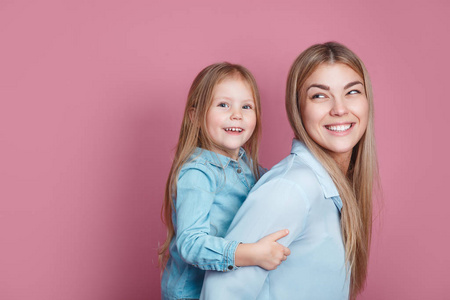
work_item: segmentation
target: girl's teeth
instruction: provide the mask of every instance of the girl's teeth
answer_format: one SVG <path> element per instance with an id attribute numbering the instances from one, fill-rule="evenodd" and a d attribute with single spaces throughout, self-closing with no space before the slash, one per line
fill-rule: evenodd
<path id="1" fill-rule="evenodd" d="M 233 131 L 242 132 L 242 129 L 240 128 L 225 128 L 226 131 Z"/>

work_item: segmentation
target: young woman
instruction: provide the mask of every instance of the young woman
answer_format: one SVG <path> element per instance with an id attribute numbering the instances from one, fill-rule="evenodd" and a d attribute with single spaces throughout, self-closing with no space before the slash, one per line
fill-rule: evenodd
<path id="1" fill-rule="evenodd" d="M 312 46 L 299 55 L 293 64 L 288 77 L 286 96 L 286 107 L 289 120 L 295 134 L 291 154 L 266 173 L 254 187 L 233 221 L 225 238 L 252 242 L 277 229 L 288 228 L 291 233 L 279 242 L 292 250 L 291 256 L 275 270 L 270 272 L 257 267 L 246 267 L 228 274 L 207 272 L 202 291 L 202 299 L 341 299 L 355 298 L 362 289 L 366 278 L 372 223 L 372 197 L 373 183 L 377 176 L 377 163 L 374 140 L 373 107 L 371 84 L 364 64 L 354 53 L 341 44 L 331 42 Z"/>

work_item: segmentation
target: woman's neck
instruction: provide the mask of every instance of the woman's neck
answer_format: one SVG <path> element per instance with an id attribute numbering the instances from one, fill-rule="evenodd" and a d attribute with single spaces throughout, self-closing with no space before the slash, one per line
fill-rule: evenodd
<path id="1" fill-rule="evenodd" d="M 341 153 L 329 152 L 330 156 L 335 160 L 338 165 L 338 166 L 343 173 L 343 174 L 347 175 L 351 159 L 351 151 L 347 153 Z"/>

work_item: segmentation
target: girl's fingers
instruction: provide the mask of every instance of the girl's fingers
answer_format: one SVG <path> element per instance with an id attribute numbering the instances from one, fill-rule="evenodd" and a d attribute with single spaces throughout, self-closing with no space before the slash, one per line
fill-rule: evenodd
<path id="1" fill-rule="evenodd" d="M 284 254 L 285 256 L 289 256 L 291 253 L 290 249 L 286 247 L 284 247 Z"/>
<path id="2" fill-rule="evenodd" d="M 276 241 L 288 235 L 289 231 L 286 229 L 282 230 L 280 230 L 271 234 L 267 235 L 264 239 L 266 238 L 272 241 Z"/>

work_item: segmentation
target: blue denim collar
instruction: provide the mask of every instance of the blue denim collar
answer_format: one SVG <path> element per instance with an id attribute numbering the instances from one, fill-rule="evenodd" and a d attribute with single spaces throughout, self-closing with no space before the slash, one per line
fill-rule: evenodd
<path id="1" fill-rule="evenodd" d="M 291 153 L 296 155 L 310 167 L 316 175 L 320 185 L 326 198 L 331 198 L 340 211 L 342 208 L 342 201 L 339 195 L 339 193 L 334 183 L 329 174 L 319 161 L 316 158 L 305 145 L 304 143 L 296 139 L 293 139 Z"/>
<path id="2" fill-rule="evenodd" d="M 228 166 L 230 162 L 237 162 L 242 159 L 247 162 L 247 156 L 245 151 L 242 147 L 239 149 L 238 158 L 239 159 L 235 160 L 227 156 L 222 155 L 212 151 L 197 147 L 194 151 L 192 156 L 193 160 L 203 160 L 215 166 L 223 169 L 227 167 Z"/>

